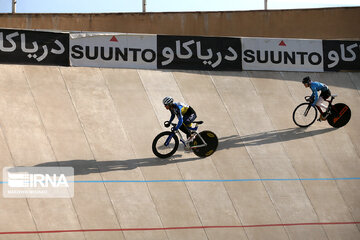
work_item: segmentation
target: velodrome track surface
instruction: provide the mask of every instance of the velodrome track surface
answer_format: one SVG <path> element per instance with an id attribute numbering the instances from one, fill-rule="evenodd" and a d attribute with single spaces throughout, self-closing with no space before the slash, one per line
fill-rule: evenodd
<path id="1" fill-rule="evenodd" d="M 25 66 L 15 65 L 0 65 L 0 166 L 71 166 L 75 168 L 75 197 L 70 199 L 16 199 L 0 198 L 0 239 L 172 239 L 235 239 L 315 239 L 360 239 L 360 73 L 230 72 L 195 72 Z M 201 129 L 213 130 L 219 138 L 218 152 L 203 160 L 190 153 L 185 153 L 181 147 L 173 158 L 165 160 L 156 159 L 151 150 L 152 139 L 164 129 L 163 122 L 169 118 L 169 113 L 162 105 L 162 98 L 168 95 L 192 105 L 198 113 L 198 119 L 205 122 Z M 339 95 L 334 102 L 345 102 L 352 110 L 352 119 L 346 127 L 335 130 L 325 122 L 318 122 L 306 129 L 297 128 L 292 121 L 292 110 L 311 92 L 299 82 L 306 75 L 329 85 L 333 94 Z"/>

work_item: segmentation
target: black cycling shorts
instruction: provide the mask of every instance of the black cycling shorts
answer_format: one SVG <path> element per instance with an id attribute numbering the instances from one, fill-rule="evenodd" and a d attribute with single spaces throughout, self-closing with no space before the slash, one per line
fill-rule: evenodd
<path id="1" fill-rule="evenodd" d="M 191 123 L 195 120 L 197 116 L 196 113 L 193 108 L 189 106 L 188 110 L 187 111 L 184 115 L 183 118 L 183 122 L 185 125 L 189 125 Z"/>
<path id="2" fill-rule="evenodd" d="M 321 97 L 325 100 L 331 96 L 331 92 L 328 88 L 327 90 L 321 92 L 320 97 Z"/>

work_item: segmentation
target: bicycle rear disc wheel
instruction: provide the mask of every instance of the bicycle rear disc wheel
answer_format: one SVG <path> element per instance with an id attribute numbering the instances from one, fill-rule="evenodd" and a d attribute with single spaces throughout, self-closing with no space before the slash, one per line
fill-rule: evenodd
<path id="1" fill-rule="evenodd" d="M 315 107 L 308 103 L 302 103 L 296 107 L 293 113 L 293 120 L 296 125 L 300 127 L 307 127 L 314 123 L 317 117 L 318 112 L 317 111 Z"/>
<path id="2" fill-rule="evenodd" d="M 330 113 L 327 119 L 328 123 L 333 127 L 338 128 L 345 126 L 350 120 L 351 116 L 351 111 L 349 107 L 345 104 L 341 103 L 337 103 L 331 107 Z"/>
<path id="3" fill-rule="evenodd" d="M 191 148 L 195 146 L 195 148 L 192 148 L 193 151 L 195 155 L 196 155 L 203 158 L 207 157 L 211 155 L 216 151 L 218 144 L 218 140 L 217 136 L 212 132 L 207 130 L 199 133 L 204 140 L 206 142 L 207 146 L 196 148 L 196 145 L 200 145 L 203 144 L 203 143 L 200 137 L 198 135 L 191 144 Z"/>
<path id="4" fill-rule="evenodd" d="M 157 135 L 154 139 L 152 145 L 152 150 L 155 155 L 160 158 L 167 158 L 173 155 L 177 150 L 179 145 L 179 141 L 177 136 L 173 132 L 167 131 L 166 131 Z M 165 144 L 168 139 L 171 135 L 172 135 L 171 139 L 167 145 Z"/>

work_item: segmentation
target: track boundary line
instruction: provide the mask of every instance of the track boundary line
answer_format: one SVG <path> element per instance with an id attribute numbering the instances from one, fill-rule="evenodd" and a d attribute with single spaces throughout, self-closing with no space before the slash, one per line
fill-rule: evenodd
<path id="1" fill-rule="evenodd" d="M 360 177 L 353 177 L 349 178 L 299 178 L 279 179 L 275 179 L 277 178 L 271 179 L 193 179 L 185 180 L 187 179 L 169 180 L 88 180 L 70 181 L 68 182 L 79 183 L 146 183 L 167 182 L 169 183 L 174 182 L 243 182 L 264 181 L 329 181 L 350 180 L 360 180 Z M 5 184 L 9 182 L 4 181 L 0 181 L 0 184 Z"/>
<path id="2" fill-rule="evenodd" d="M 17 234 L 31 234 L 52 233 L 60 233 L 83 232 L 97 232 L 120 231 L 143 231 L 176 230 L 180 230 L 203 229 L 226 228 L 248 228 L 271 227 L 282 227 L 301 226 L 324 225 L 351 225 L 360 224 L 360 222 L 322 222 L 317 223 L 316 222 L 312 223 L 300 223 L 278 224 L 274 224 L 244 225 L 222 226 L 195 226 L 181 227 L 147 228 L 130 228 L 108 229 L 86 229 L 64 230 L 54 230 L 32 231 L 28 231 L 0 232 L 0 235 Z"/>

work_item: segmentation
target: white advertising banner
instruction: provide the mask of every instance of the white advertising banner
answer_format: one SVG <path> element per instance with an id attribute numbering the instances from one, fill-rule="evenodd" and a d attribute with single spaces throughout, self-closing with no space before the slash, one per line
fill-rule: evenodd
<path id="1" fill-rule="evenodd" d="M 262 70 L 285 71 L 298 71 L 319 72 L 323 72 L 323 55 L 322 40 L 289 39 L 267 38 L 242 38 L 242 60 L 243 70 Z"/>
<path id="2" fill-rule="evenodd" d="M 124 68 L 153 69 L 156 69 L 157 65 L 156 63 L 157 53 L 156 35 L 121 34 L 117 33 L 78 33 L 74 34 L 70 34 L 70 66 L 95 67 Z"/>

